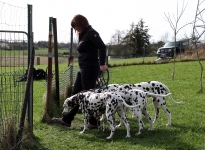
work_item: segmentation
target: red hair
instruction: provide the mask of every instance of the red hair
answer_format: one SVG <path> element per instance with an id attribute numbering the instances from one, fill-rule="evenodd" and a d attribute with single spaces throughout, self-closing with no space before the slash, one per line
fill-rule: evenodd
<path id="1" fill-rule="evenodd" d="M 71 21 L 71 25 L 73 28 L 78 27 L 80 28 L 84 31 L 86 28 L 87 27 L 89 26 L 89 23 L 86 17 L 85 17 L 82 15 L 78 14 L 74 16 L 74 17 Z"/>

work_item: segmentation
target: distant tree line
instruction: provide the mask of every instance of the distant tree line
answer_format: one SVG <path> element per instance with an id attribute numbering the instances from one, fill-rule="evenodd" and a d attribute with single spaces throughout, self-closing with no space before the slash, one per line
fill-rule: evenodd
<path id="1" fill-rule="evenodd" d="M 108 55 L 118 57 L 131 58 L 135 57 L 152 56 L 156 56 L 156 52 L 158 48 L 163 46 L 165 44 L 167 35 L 160 41 L 156 42 L 150 42 L 151 35 L 149 35 L 149 30 L 148 26 L 146 26 L 144 21 L 145 20 L 141 19 L 140 20 L 137 24 L 132 23 L 130 26 L 130 29 L 126 31 L 122 31 L 116 30 L 114 35 L 111 38 L 110 43 L 106 44 L 108 51 Z M 2 49 L 13 50 L 13 49 L 18 50 L 27 49 L 27 41 L 12 42 L 0 41 L 0 48 Z M 37 41 L 39 42 L 34 42 L 34 46 L 35 50 L 46 48 L 48 48 L 48 41 Z M 65 43 L 61 42 L 59 43 L 58 44 L 58 49 L 70 49 L 71 45 L 71 43 Z M 78 53 L 76 49 L 77 45 L 77 41 L 74 41 L 73 46 L 73 55 L 77 55 L 77 53 Z M 4 43 L 4 45 L 2 44 L 1 43 Z"/>
<path id="2" fill-rule="evenodd" d="M 27 42 L 23 41 L 19 42 L 16 41 L 12 42 L 4 40 L 0 40 L 0 48 L 4 50 L 15 50 L 13 49 L 20 50 L 27 49 L 28 45 L 27 46 Z"/>
<path id="3" fill-rule="evenodd" d="M 35 49 L 48 48 L 48 41 L 39 41 L 36 43 L 34 43 L 34 46 L 37 48 Z M 58 43 L 58 48 L 61 49 L 70 49 L 71 45 L 70 43 L 65 43 L 62 42 Z M 73 47 L 75 49 L 76 49 L 76 45 L 74 42 Z"/>
<path id="4" fill-rule="evenodd" d="M 142 18 L 137 24 L 132 23 L 130 26 L 130 29 L 127 31 L 122 31 L 116 30 L 116 32 L 111 38 L 111 40 L 109 44 L 108 45 L 108 55 L 115 56 L 122 56 L 128 58 L 134 57 L 151 56 L 156 55 L 156 52 L 158 48 L 163 46 L 165 43 L 166 42 L 160 41 L 156 43 L 154 42 L 150 43 L 150 41 L 151 35 L 148 34 L 149 30 L 148 26 L 145 26 L 145 23 Z"/>
<path id="5" fill-rule="evenodd" d="M 4 50 L 23 50 L 28 48 L 28 44 L 27 41 L 19 41 L 15 42 L 15 41 L 13 42 L 4 40 L 0 40 L 0 48 Z M 48 41 L 37 41 L 39 42 L 34 42 L 34 46 L 35 50 L 41 49 L 44 48 L 48 48 Z M 71 45 L 70 43 L 66 43 L 60 42 L 62 43 L 58 43 L 58 48 L 61 49 L 70 49 L 70 45 Z M 76 44 L 73 44 L 73 48 L 76 49 Z"/>

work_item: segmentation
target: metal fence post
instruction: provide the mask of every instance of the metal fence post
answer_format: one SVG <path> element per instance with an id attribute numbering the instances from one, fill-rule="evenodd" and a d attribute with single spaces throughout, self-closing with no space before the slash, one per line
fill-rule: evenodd
<path id="1" fill-rule="evenodd" d="M 54 42 L 54 50 L 55 66 L 55 83 L 56 97 L 55 101 L 58 106 L 60 107 L 60 102 L 59 87 L 59 73 L 58 58 L 58 47 L 57 32 L 57 19 L 55 18 L 53 18 L 52 23 L 53 21 L 53 26 Z"/>
<path id="2" fill-rule="evenodd" d="M 31 60 L 32 56 L 33 58 L 32 54 L 36 54 L 34 53 L 36 52 L 32 53 L 33 47 L 33 39 L 32 24 L 32 5 L 28 5 L 28 67 L 29 69 L 29 64 Z M 33 132 L 33 75 L 32 73 L 31 78 L 30 89 L 28 95 L 29 93 L 28 108 L 28 119 L 29 129 L 32 134 Z"/>
<path id="3" fill-rule="evenodd" d="M 49 17 L 49 34 L 48 49 L 48 72 L 47 87 L 47 96 L 46 107 L 46 111 L 50 118 L 52 115 L 52 107 L 51 109 L 52 105 L 52 60 L 53 56 L 52 47 L 52 40 L 53 36 L 52 29 L 52 22 L 53 18 L 51 17 Z"/>

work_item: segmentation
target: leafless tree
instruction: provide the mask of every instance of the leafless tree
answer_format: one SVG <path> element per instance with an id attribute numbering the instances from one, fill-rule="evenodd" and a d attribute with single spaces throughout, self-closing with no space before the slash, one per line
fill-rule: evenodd
<path id="1" fill-rule="evenodd" d="M 124 31 L 116 30 L 115 29 L 115 34 L 112 35 L 110 43 L 112 45 L 119 45 L 124 37 L 125 36 L 125 32 Z"/>
<path id="2" fill-rule="evenodd" d="M 161 37 L 161 41 L 163 41 L 165 43 L 168 41 L 169 33 L 167 32 Z"/>
<path id="3" fill-rule="evenodd" d="M 183 3 L 182 8 L 180 13 L 179 14 L 178 3 L 177 1 L 177 15 L 175 18 L 174 14 L 172 19 L 169 13 L 165 14 L 167 13 L 164 13 L 166 18 L 165 18 L 168 22 L 174 33 L 174 39 L 175 43 L 174 56 L 173 66 L 172 75 L 172 80 L 174 80 L 175 71 L 175 67 L 176 51 L 176 37 L 178 32 L 183 28 L 189 24 L 190 24 L 192 23 L 187 23 L 184 25 L 178 28 L 178 24 L 181 18 L 185 11 L 187 5 L 188 4 L 184 5 L 184 0 L 183 1 Z"/>
<path id="4" fill-rule="evenodd" d="M 196 13 L 193 25 L 192 41 L 192 43 L 194 47 L 195 53 L 196 51 L 198 61 L 200 66 L 200 88 L 199 92 L 203 92 L 203 66 L 200 60 L 199 54 L 198 51 L 199 50 L 197 46 L 197 44 L 204 33 L 205 32 L 205 23 L 203 19 L 203 14 L 201 13 L 205 10 L 203 7 L 203 10 L 200 10 L 200 7 L 204 1 L 205 0 L 198 0 L 197 6 Z M 204 28 L 204 30 L 201 32 L 200 33 L 197 29 L 199 28 Z M 198 23 L 199 25 L 196 24 Z"/>

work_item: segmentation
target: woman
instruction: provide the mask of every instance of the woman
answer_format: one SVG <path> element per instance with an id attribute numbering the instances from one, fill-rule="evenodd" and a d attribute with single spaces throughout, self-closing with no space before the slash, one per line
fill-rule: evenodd
<path id="1" fill-rule="evenodd" d="M 76 80 L 73 88 L 72 95 L 76 94 L 81 91 L 95 88 L 97 79 L 100 72 L 100 70 L 104 72 L 108 68 L 105 64 L 106 54 L 106 47 L 104 43 L 99 35 L 99 33 L 92 28 L 87 19 L 87 18 L 82 15 L 78 14 L 71 20 L 71 25 L 74 29 L 78 36 L 78 42 L 77 49 L 79 53 L 78 61 L 80 70 L 77 73 Z M 71 122 L 78 111 L 79 107 L 80 106 L 75 106 L 69 114 L 60 118 L 53 118 L 54 121 L 68 126 L 71 126 Z M 92 129 L 97 127 L 97 122 L 95 118 L 91 117 L 89 121 L 88 128 Z"/>

